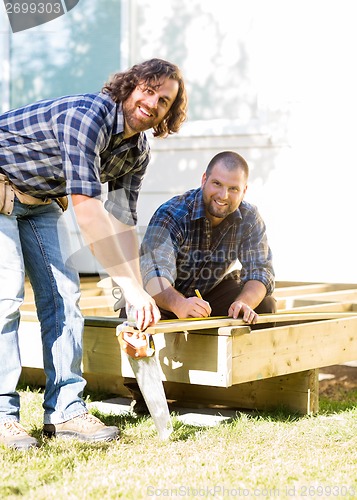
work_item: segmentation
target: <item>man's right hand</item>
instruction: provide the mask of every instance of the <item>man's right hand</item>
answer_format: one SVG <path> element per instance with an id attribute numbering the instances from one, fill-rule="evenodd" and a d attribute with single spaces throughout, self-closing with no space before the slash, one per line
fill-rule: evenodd
<path id="1" fill-rule="evenodd" d="M 133 286 L 126 283 L 126 286 L 122 286 L 126 302 L 126 309 L 128 313 L 130 307 L 131 319 L 134 319 L 136 323 L 136 327 L 140 330 L 144 331 L 147 327 L 155 325 L 160 320 L 161 314 L 153 298 L 139 285 Z"/>
<path id="2" fill-rule="evenodd" d="M 187 298 L 182 297 L 180 301 L 176 305 L 174 312 L 178 318 L 183 319 L 193 317 L 191 318 L 209 317 L 212 310 L 210 304 L 206 301 L 200 298 L 195 296 Z"/>

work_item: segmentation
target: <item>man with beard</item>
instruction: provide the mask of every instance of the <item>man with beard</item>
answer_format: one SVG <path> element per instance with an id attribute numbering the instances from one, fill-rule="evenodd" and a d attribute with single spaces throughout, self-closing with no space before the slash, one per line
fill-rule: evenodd
<path id="1" fill-rule="evenodd" d="M 268 244 L 265 225 L 255 206 L 244 201 L 249 173 L 248 165 L 244 158 L 235 152 L 227 151 L 218 154 L 210 161 L 202 179 L 201 187 L 175 197 L 162 205 L 153 216 L 147 229 L 141 248 L 141 270 L 145 289 L 153 296 L 160 309 L 162 319 L 219 316 L 242 317 L 248 324 L 256 324 L 259 312 L 275 312 L 275 301 L 271 295 L 274 288 L 274 273 L 272 263 L 272 254 Z M 237 270 L 237 262 L 242 266 Z"/>
<path id="2" fill-rule="evenodd" d="M 162 319 L 191 318 L 218 316 L 242 317 L 248 324 L 256 324 L 259 313 L 272 313 L 276 311 L 276 301 L 271 295 L 274 289 L 274 275 L 271 250 L 268 244 L 265 225 L 255 206 L 244 201 L 250 168 L 244 158 L 235 152 L 226 151 L 218 154 L 210 161 L 202 178 L 201 187 L 174 197 L 159 207 L 149 222 L 141 247 L 141 271 L 145 289 L 155 300 L 160 309 Z M 148 409 L 136 381 L 126 377 L 124 382 L 133 399 L 131 406 L 135 414 L 148 414 Z"/>
<path id="3" fill-rule="evenodd" d="M 0 273 L 0 444 L 25 450 L 39 444 L 19 423 L 20 399 L 16 389 L 21 370 L 21 363 L 18 343 L 19 309 L 24 297 L 24 281 L 26 272 L 33 288 L 41 329 L 46 386 L 44 397 L 44 434 L 48 436 L 69 436 L 85 441 L 108 441 L 118 437 L 118 427 L 107 427 L 100 420 L 89 414 L 82 397 L 85 384 L 81 371 L 83 320 L 79 307 L 79 275 L 70 263 L 69 236 L 61 215 L 70 197 L 77 222 L 84 239 L 103 268 L 124 293 L 126 304 L 134 310 L 138 328 L 143 329 L 159 321 L 160 313 L 153 299 L 142 287 L 136 231 L 137 216 L 136 209 L 138 194 L 150 157 L 149 145 L 144 131 L 153 129 L 153 136 L 162 137 L 177 132 L 185 119 L 187 102 L 184 82 L 178 67 L 161 59 L 153 59 L 134 66 L 127 71 L 115 74 L 99 93 L 68 96 L 39 102 L 0 115 L 0 246 L 1 250 Z M 105 202 L 101 196 L 103 183 L 108 183 L 109 192 Z"/>

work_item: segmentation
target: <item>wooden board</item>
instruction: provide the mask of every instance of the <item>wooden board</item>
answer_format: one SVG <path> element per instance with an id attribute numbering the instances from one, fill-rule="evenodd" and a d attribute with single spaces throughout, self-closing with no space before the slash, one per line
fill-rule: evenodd
<path id="1" fill-rule="evenodd" d="M 357 359 L 357 285 L 314 283 L 292 283 L 285 286 L 281 283 L 275 293 L 278 303 L 278 314 L 260 316 L 259 322 L 252 331 L 243 321 L 230 318 L 213 318 L 198 320 L 161 322 L 150 330 L 154 336 L 167 397 L 178 400 L 182 406 L 186 400 L 191 405 L 194 400 L 199 405 L 217 404 L 243 408 L 272 409 L 282 406 L 294 412 L 311 413 L 318 410 L 318 367 L 327 366 Z M 85 319 L 83 362 L 83 373 L 88 382 L 88 389 L 108 391 L 126 397 L 128 393 L 123 384 L 123 376 L 131 375 L 122 359 L 120 348 L 115 334 L 117 325 L 122 322 L 111 309 L 115 300 L 111 295 L 111 287 L 98 288 L 98 279 L 86 279 L 82 284 L 81 306 Z M 23 380 L 31 384 L 31 377 L 39 382 L 43 369 L 41 337 L 32 295 L 27 283 L 26 294 L 27 299 L 22 309 L 20 328 L 20 347 L 23 366 Z"/>
<path id="2" fill-rule="evenodd" d="M 344 302 L 357 303 L 357 288 L 338 289 L 319 293 L 302 293 L 301 289 L 297 293 L 277 298 L 277 306 L 279 311 L 283 309 L 287 309 L 292 308 L 299 304 L 299 302 L 304 301 L 307 306 L 308 302 L 313 303 L 319 302 L 322 303 L 337 303 Z"/>
<path id="3" fill-rule="evenodd" d="M 165 391 L 168 399 L 177 401 L 178 406 L 200 407 L 217 405 L 232 408 L 270 411 L 279 408 L 294 413 L 309 415 L 318 412 L 319 399 L 318 376 L 318 370 L 309 370 L 303 372 L 235 385 L 226 388 L 168 382 L 164 382 Z"/>
<path id="4" fill-rule="evenodd" d="M 237 337 L 233 337 L 232 358 L 232 383 L 236 384 L 248 381 L 268 378 L 337 364 L 357 359 L 357 317 L 307 323 L 254 331 L 249 335 L 244 335 Z"/>
<path id="5" fill-rule="evenodd" d="M 152 334 L 176 332 L 205 330 L 214 328 L 247 326 L 247 323 L 240 319 L 236 319 L 228 318 L 215 318 L 178 320 L 160 322 L 156 325 L 147 329 L 146 332 Z M 290 323 L 301 322 L 318 321 L 332 319 L 340 319 L 346 317 L 357 317 L 357 312 L 334 312 L 336 311 L 311 312 L 301 311 L 297 313 L 292 312 L 286 313 L 259 315 L 258 325 L 276 323 Z"/>
<path id="6" fill-rule="evenodd" d="M 238 331 L 238 335 L 206 335 L 204 331 L 186 334 L 180 333 L 155 334 L 156 354 L 161 365 L 163 380 L 184 383 L 226 387 L 233 385 L 314 369 L 357 359 L 357 315 L 349 318 L 299 324 L 245 332 Z M 133 374 L 123 364 L 122 374 L 129 377 Z M 223 327 L 227 334 L 237 331 L 235 327 Z"/>

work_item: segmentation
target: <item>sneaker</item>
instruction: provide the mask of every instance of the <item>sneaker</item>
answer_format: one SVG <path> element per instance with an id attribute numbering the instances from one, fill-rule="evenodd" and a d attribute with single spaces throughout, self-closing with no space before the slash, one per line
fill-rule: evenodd
<path id="1" fill-rule="evenodd" d="M 13 448 L 19 450 L 27 450 L 31 448 L 38 447 L 39 445 L 38 441 L 33 437 L 30 436 L 20 423 L 14 420 L 11 420 L 4 423 L 0 423 L 0 443 L 8 447 Z"/>
<path id="2" fill-rule="evenodd" d="M 45 424 L 43 428 L 43 432 L 46 437 L 54 437 L 75 438 L 81 441 L 93 442 L 100 441 L 110 441 L 119 437 L 119 429 L 115 426 L 107 426 L 97 418 L 89 413 L 85 413 L 62 423 L 56 424 Z"/>

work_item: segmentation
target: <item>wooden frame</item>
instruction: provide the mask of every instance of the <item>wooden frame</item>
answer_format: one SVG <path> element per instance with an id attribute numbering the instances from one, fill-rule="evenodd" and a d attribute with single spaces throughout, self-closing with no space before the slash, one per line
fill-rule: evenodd
<path id="1" fill-rule="evenodd" d="M 289 411 L 308 414 L 318 411 L 318 368 L 357 359 L 357 285 L 312 284 L 278 286 L 275 293 L 278 303 L 278 314 L 262 316 L 253 330 L 242 321 L 222 318 L 197 321 L 175 321 L 163 322 L 148 330 L 154 334 L 157 358 L 160 364 L 166 394 L 169 399 L 178 401 L 182 405 L 222 405 L 231 407 L 267 410 L 284 407 Z M 83 361 L 83 372 L 90 389 L 106 391 L 123 396 L 129 395 L 123 384 L 123 377 L 133 376 L 129 363 L 121 351 L 116 335 L 116 328 L 121 321 L 113 316 L 98 315 L 98 297 L 104 296 L 104 300 L 108 300 L 108 289 L 98 294 L 98 289 L 93 287 L 92 308 L 90 286 L 85 288 L 85 311 L 92 314 L 85 317 Z M 29 300 L 23 309 L 23 316 L 20 329 L 20 346 L 23 365 L 23 379 L 31 383 L 31 377 L 41 381 L 42 361 L 42 351 L 39 325 Z"/>

